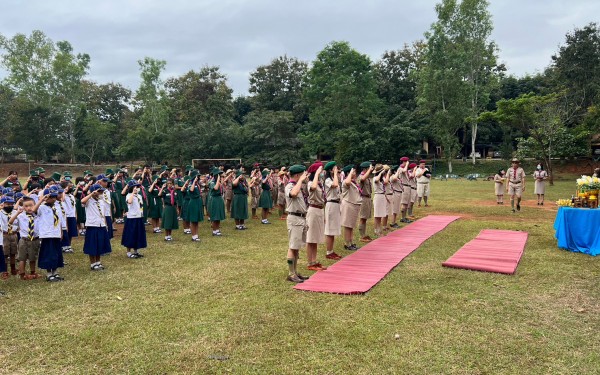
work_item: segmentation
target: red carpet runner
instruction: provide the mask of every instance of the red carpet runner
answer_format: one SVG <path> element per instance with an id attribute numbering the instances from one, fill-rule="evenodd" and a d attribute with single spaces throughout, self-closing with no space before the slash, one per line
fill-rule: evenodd
<path id="1" fill-rule="evenodd" d="M 343 294 L 359 294 L 367 292 L 407 256 L 433 235 L 447 227 L 452 222 L 457 220 L 460 216 L 442 216 L 430 215 L 391 233 L 364 246 L 354 253 L 342 259 L 324 271 L 319 271 L 308 280 L 301 284 L 297 284 L 294 288 L 298 290 Z"/>
<path id="2" fill-rule="evenodd" d="M 504 230 L 482 230 L 476 238 L 466 244 L 445 262 L 441 265 L 449 267 L 507 274 L 514 274 L 523 253 L 528 236 L 527 232 L 523 232 Z"/>

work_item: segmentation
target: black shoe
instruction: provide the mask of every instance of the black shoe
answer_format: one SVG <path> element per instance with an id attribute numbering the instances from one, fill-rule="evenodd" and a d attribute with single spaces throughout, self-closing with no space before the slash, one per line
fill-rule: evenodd
<path id="1" fill-rule="evenodd" d="M 304 280 L 308 280 L 309 278 L 308 276 L 304 276 L 299 274 L 297 274 L 298 277 L 304 281 Z"/>
<path id="2" fill-rule="evenodd" d="M 513 207 L 512 212 L 513 213 L 517 212 L 516 211 Z"/>
<path id="3" fill-rule="evenodd" d="M 519 205 L 521 204 L 517 204 L 516 209 L 517 207 L 517 211 L 520 211 L 521 206 Z"/>

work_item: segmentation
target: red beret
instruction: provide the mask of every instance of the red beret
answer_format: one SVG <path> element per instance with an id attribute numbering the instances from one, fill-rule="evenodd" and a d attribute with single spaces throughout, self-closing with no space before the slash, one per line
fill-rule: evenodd
<path id="1" fill-rule="evenodd" d="M 419 164 L 426 164 L 426 160 L 421 160 L 420 159 Z"/>
<path id="2" fill-rule="evenodd" d="M 409 169 L 411 169 L 417 166 L 417 164 L 413 163 L 412 163 L 408 165 Z"/>
<path id="3" fill-rule="evenodd" d="M 317 161 L 308 168 L 307 173 L 311 174 L 312 173 L 317 171 L 319 167 L 323 166 L 323 163 L 319 161 Z"/>
<path id="4" fill-rule="evenodd" d="M 400 161 L 403 162 L 411 160 L 407 157 L 401 157 Z"/>

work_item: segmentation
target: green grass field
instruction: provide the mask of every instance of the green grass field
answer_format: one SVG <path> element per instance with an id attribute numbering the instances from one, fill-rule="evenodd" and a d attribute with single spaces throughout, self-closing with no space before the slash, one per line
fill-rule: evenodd
<path id="1" fill-rule="evenodd" d="M 148 234 L 151 243 L 142 260 L 127 259 L 117 237 L 113 241 L 113 254 L 103 260 L 108 270 L 90 273 L 80 238 L 73 244 L 77 254 L 66 255 L 65 282 L 21 281 L 14 278 L 0 284 L 6 296 L 0 298 L 0 373 L 15 374 L 124 374 L 209 373 L 422 374 L 598 374 L 600 367 L 600 258 L 559 250 L 553 237 L 554 199 L 571 197 L 575 182 L 560 182 L 550 188 L 545 207 L 536 207 L 531 183 L 525 195 L 529 200 L 521 213 L 511 214 L 509 206 L 496 206 L 491 181 L 433 181 L 431 207 L 415 211 L 419 218 L 429 214 L 458 214 L 464 217 L 427 241 L 365 295 L 345 296 L 294 291 L 285 279 L 287 236 L 285 222 L 274 219 L 269 227 L 251 219 L 248 232 L 235 232 L 231 220 L 224 222 L 222 239 L 210 237 L 208 223 L 201 224 L 201 244 L 192 243 L 189 237 L 177 232 L 174 243 L 165 244 L 162 235 Z M 530 234 L 522 261 L 514 276 L 442 268 L 441 263 L 485 228 L 524 230 Z M 301 252 L 300 269 L 305 269 L 305 252 Z M 336 252 L 347 256 L 338 240 Z M 324 260 L 325 249 L 319 246 L 319 259 Z"/>

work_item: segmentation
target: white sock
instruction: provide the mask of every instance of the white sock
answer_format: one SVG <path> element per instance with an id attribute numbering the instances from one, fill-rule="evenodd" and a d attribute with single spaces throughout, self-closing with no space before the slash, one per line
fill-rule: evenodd
<path id="1" fill-rule="evenodd" d="M 127 252 L 127 256 L 129 257 L 132 253 L 131 252 Z"/>
<path id="2" fill-rule="evenodd" d="M 197 239 L 198 237 L 198 235 L 194 235 L 193 234 L 192 239 Z"/>
<path id="3" fill-rule="evenodd" d="M 327 250 L 326 253 L 328 255 L 333 254 L 334 251 L 333 250 L 329 251 L 331 250 Z"/>

